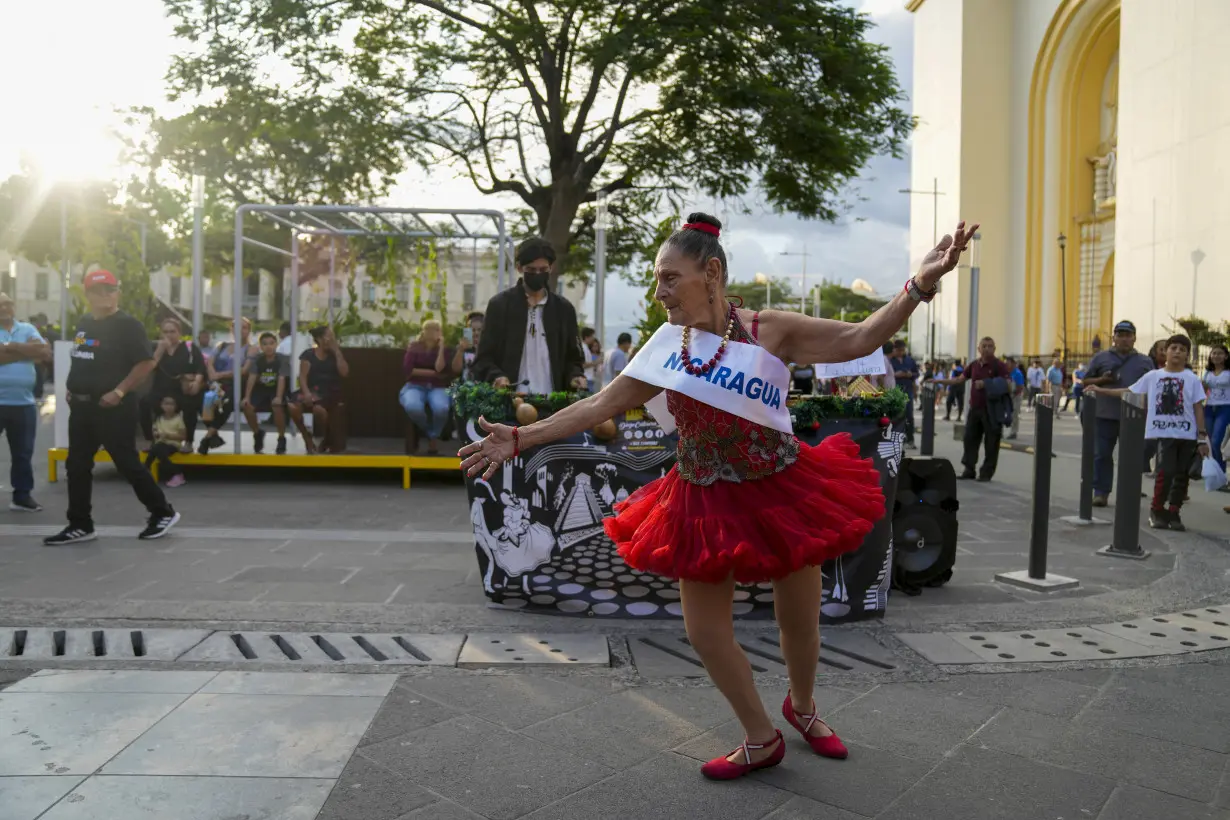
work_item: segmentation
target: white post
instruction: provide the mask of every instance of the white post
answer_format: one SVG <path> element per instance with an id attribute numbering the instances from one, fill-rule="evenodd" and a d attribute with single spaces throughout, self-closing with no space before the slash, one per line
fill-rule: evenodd
<path id="1" fill-rule="evenodd" d="M 61 221 L 60 242 L 61 250 L 60 327 L 61 337 L 65 339 L 71 338 L 67 325 L 70 269 L 67 250 L 67 205 L 62 194 L 60 215 Z"/>
<path id="2" fill-rule="evenodd" d="M 232 325 L 234 333 L 234 340 L 232 345 L 233 371 L 232 389 L 233 417 L 233 450 L 235 454 L 241 453 L 240 422 L 242 414 L 240 407 L 242 396 L 242 378 L 241 374 L 246 352 L 240 349 L 242 330 L 241 322 L 244 284 L 243 269 L 243 205 L 236 212 L 233 285 L 233 308 Z"/>
<path id="3" fill-rule="evenodd" d="M 331 236 L 330 241 L 329 275 L 328 280 L 328 308 L 327 313 L 328 319 L 328 323 L 332 328 L 334 321 L 334 298 L 335 286 L 336 238 Z M 297 263 L 297 254 L 295 259 L 292 263 L 292 269 Z M 294 342 L 292 342 L 292 353 L 293 351 Z"/>
<path id="4" fill-rule="evenodd" d="M 193 178 L 193 188 L 192 201 L 194 213 L 194 221 L 192 255 L 192 298 L 193 312 L 192 316 L 193 334 L 198 338 L 203 328 L 203 217 L 204 193 L 204 177 L 196 174 Z"/>
<path id="5" fill-rule="evenodd" d="M 299 236 L 297 231 L 292 231 L 291 238 L 291 265 L 289 291 L 290 299 L 291 348 L 290 361 L 292 376 L 298 373 L 297 355 L 299 304 Z M 296 379 L 292 378 L 292 382 Z"/>
<path id="6" fill-rule="evenodd" d="M 606 346 L 605 329 L 605 286 L 606 264 L 605 256 L 606 246 L 606 221 L 607 215 L 605 194 L 599 192 L 597 200 L 597 215 L 595 225 L 595 328 L 599 343 Z"/>
<path id="7" fill-rule="evenodd" d="M 981 235 L 978 233 L 973 236 L 973 246 L 971 250 L 970 285 L 967 339 L 967 364 L 978 357 L 978 332 L 977 325 L 979 308 L 980 246 Z"/>
<path id="8" fill-rule="evenodd" d="M 800 312 L 806 315 L 806 307 L 805 303 L 806 297 L 806 272 L 807 258 L 808 254 L 806 245 L 804 245 L 802 256 L 802 269 L 800 303 Z"/>

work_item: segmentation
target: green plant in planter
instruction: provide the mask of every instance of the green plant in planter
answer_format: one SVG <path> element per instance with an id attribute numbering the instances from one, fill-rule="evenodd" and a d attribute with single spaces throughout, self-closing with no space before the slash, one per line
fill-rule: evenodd
<path id="1" fill-rule="evenodd" d="M 878 396 L 861 396 L 849 397 L 826 395 L 806 397 L 788 407 L 795 431 L 814 430 L 824 421 L 840 419 L 878 419 L 884 417 L 895 419 L 903 414 L 907 403 L 907 396 L 900 388 L 894 388 Z"/>
<path id="2" fill-rule="evenodd" d="M 883 417 L 895 420 L 904 413 L 907 401 L 906 394 L 897 387 L 878 396 L 859 397 L 825 396 L 806 397 L 793 404 L 789 409 L 795 432 L 804 432 L 816 429 L 824 421 L 843 419 L 860 419 L 877 420 Z M 496 388 L 487 383 L 469 383 L 458 381 L 450 389 L 456 414 L 463 418 L 476 418 L 482 416 L 491 422 L 508 423 L 515 419 L 513 400 L 517 393 L 509 388 Z M 555 392 L 548 395 L 528 395 L 523 399 L 538 410 L 540 418 L 546 417 L 590 395 L 578 392 Z"/>

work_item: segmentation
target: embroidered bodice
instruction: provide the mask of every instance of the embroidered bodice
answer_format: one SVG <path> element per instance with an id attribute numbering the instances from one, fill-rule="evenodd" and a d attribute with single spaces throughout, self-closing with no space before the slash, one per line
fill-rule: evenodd
<path id="1" fill-rule="evenodd" d="M 795 436 L 762 426 L 696 400 L 684 394 L 667 390 L 667 403 L 678 429 L 677 465 L 680 476 L 689 483 L 707 485 L 722 481 L 741 482 L 765 477 L 784 470 L 798 459 L 800 444 Z M 736 316 L 730 342 L 758 345 L 758 340 L 747 330 Z"/>

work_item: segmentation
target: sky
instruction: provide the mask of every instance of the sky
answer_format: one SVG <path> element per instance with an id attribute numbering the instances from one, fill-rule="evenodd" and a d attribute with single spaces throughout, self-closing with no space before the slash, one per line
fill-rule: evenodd
<path id="1" fill-rule="evenodd" d="M 0 29 L 10 34 L 0 52 L 0 77 L 5 77 L 6 125 L 0 129 L 0 180 L 17 171 L 23 154 L 37 161 L 47 172 L 65 176 L 108 175 L 120 147 L 106 133 L 116 122 L 113 110 L 164 102 L 163 75 L 176 46 L 161 0 L 118 0 L 109 4 L 90 0 L 41 0 L 36 3 L 0 3 Z M 909 197 L 897 191 L 910 185 L 909 159 L 875 158 L 865 170 L 858 186 L 863 200 L 835 224 L 797 219 L 762 207 L 745 216 L 712 201 L 697 201 L 693 209 L 713 212 L 724 221 L 723 237 L 734 281 L 752 281 L 757 272 L 800 281 L 804 260 L 798 255 L 807 250 L 806 275 L 810 283 L 818 277 L 848 284 L 861 277 L 882 293 L 891 293 L 908 274 Z M 415 170 L 400 179 L 387 204 L 460 208 L 499 207 L 503 204 L 478 194 L 468 182 L 446 171 L 427 176 Z M 871 39 L 888 46 L 900 83 L 907 92 L 912 88 L 912 17 L 902 0 L 847 0 L 877 22 Z M 637 322 L 642 295 L 611 274 L 607 286 L 607 340 Z M 579 310 L 593 319 L 592 288 Z M 126 13 L 116 14 L 116 4 L 123 3 Z M 54 55 L 72 55 L 61 62 Z"/>

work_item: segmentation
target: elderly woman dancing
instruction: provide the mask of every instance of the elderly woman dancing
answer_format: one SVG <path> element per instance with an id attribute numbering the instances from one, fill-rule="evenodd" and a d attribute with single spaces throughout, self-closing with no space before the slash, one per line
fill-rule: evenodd
<path id="1" fill-rule="evenodd" d="M 899 330 L 917 305 L 934 297 L 940 277 L 953 269 L 978 226 L 961 223 L 926 256 L 918 272 L 892 301 L 860 323 L 845 323 L 786 312 L 742 310 L 726 300 L 727 260 L 719 240 L 720 221 L 696 212 L 661 246 L 655 262 L 656 294 L 670 317 L 623 372 L 606 389 L 541 421 L 521 428 L 479 421 L 488 436 L 461 449 L 463 471 L 489 479 L 503 462 L 525 450 L 577 433 L 626 410 L 645 404 L 664 429 L 679 429 L 677 466 L 618 505 L 605 525 L 623 560 L 634 569 L 678 579 L 687 637 L 744 728 L 745 740 L 738 749 L 701 766 L 705 777 L 726 781 L 782 762 L 786 743 L 762 706 L 747 659 L 734 637 L 732 610 L 734 583 L 773 582 L 775 613 L 791 686 L 782 705 L 783 717 L 818 755 L 845 759 L 847 747 L 819 716 L 813 694 L 820 643 L 821 563 L 857 548 L 885 509 L 876 469 L 847 434 L 832 435 L 813 448 L 794 438 L 785 404 L 790 374 L 785 362 L 825 363 L 853 360 L 877 350 Z"/>

